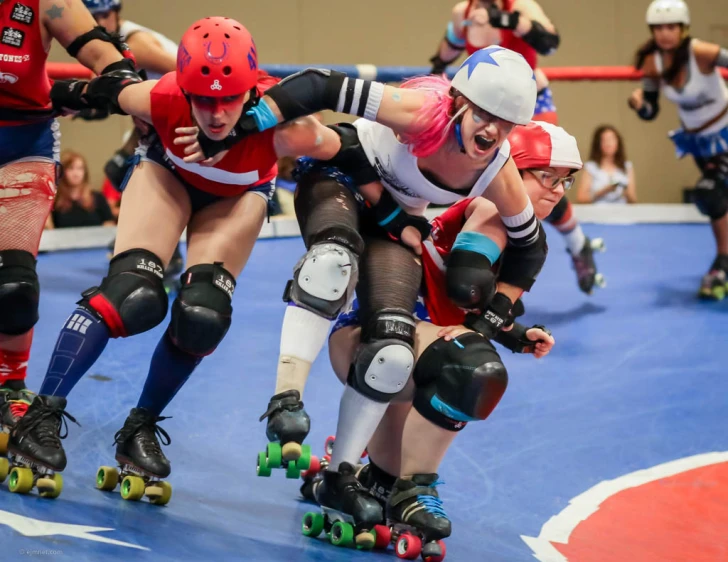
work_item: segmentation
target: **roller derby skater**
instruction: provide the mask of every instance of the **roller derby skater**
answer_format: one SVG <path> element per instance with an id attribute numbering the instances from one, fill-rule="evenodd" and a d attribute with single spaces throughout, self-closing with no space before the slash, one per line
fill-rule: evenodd
<path id="1" fill-rule="evenodd" d="M 693 195 L 698 210 L 709 218 L 717 248 L 717 255 L 707 274 L 703 277 L 699 291 L 700 298 L 722 300 L 726 296 L 728 268 L 728 90 L 718 68 L 728 68 L 728 49 L 693 38 L 689 35 L 690 17 L 688 6 L 683 0 L 655 0 L 647 7 L 646 22 L 650 29 L 651 38 L 636 54 L 635 67 L 644 73 L 641 87 L 633 92 L 629 99 L 629 105 L 642 120 L 651 121 L 658 115 L 660 91 L 670 101 L 677 105 L 682 128 L 669 132 L 678 157 L 692 156 L 701 174 Z"/>
<path id="2" fill-rule="evenodd" d="M 188 268 L 184 274 L 182 286 L 172 306 L 171 321 L 155 351 L 140 399 L 116 436 L 116 457 L 121 465 L 121 492 L 128 499 L 138 499 L 140 491 L 160 505 L 169 500 L 172 489 L 160 483 L 169 475 L 171 464 L 161 450 L 158 434 L 166 445 L 170 440 L 159 426 L 162 412 L 203 359 L 215 351 L 230 327 L 236 278 L 245 265 L 265 218 L 278 156 L 307 154 L 327 159 L 341 147 L 337 136 L 313 119 L 303 120 L 296 126 L 250 136 L 230 150 L 232 156 L 203 167 L 185 162 L 185 145 L 173 142 L 181 130 L 195 139 L 199 128 L 212 138 L 225 139 L 250 101 L 258 98 L 275 80 L 257 70 L 257 53 L 251 36 L 241 24 L 228 18 L 208 18 L 195 23 L 182 38 L 177 71 L 157 79 L 128 85 L 122 90 L 102 76 L 89 81 L 57 81 L 66 90 L 88 92 L 72 102 L 73 110 L 90 106 L 114 113 L 125 112 L 153 126 L 157 134 L 139 150 L 144 154 L 131 173 L 123 197 L 114 258 L 101 284 L 84 292 L 80 302 L 63 327 L 39 393 L 10 435 L 10 449 L 15 444 L 38 449 L 45 437 L 58 435 L 59 417 L 71 390 L 100 356 L 110 338 L 129 337 L 146 332 L 165 320 L 169 299 L 163 283 L 165 267 L 169 263 L 182 231 L 187 228 Z M 98 475 L 97 486 L 108 491 L 115 482 L 114 472 L 103 466 Z M 209 53 L 225 53 L 224 64 L 210 64 Z M 63 470 L 66 460 L 60 445 L 55 470 Z M 45 461 L 44 452 L 39 448 L 34 458 Z M 330 140 L 317 145 L 320 136 Z"/>

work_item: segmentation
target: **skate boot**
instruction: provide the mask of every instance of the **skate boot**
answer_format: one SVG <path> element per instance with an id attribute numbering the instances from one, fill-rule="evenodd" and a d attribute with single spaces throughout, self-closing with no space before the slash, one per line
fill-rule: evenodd
<path id="1" fill-rule="evenodd" d="M 700 298 L 719 301 L 724 299 L 728 291 L 728 255 L 718 255 L 711 266 L 710 271 L 703 277 L 699 293 Z"/>
<path id="2" fill-rule="evenodd" d="M 357 478 L 363 486 L 380 504 L 385 510 L 395 482 L 397 478 L 385 472 L 370 460 L 368 464 L 362 465 L 357 472 Z"/>
<path id="3" fill-rule="evenodd" d="M 66 419 L 78 424 L 74 418 L 65 411 L 66 398 L 61 397 L 37 395 L 22 416 L 16 418 L 15 425 L 10 431 L 8 446 L 8 459 L 0 459 L 0 481 L 4 480 L 9 471 L 9 488 L 11 492 L 26 494 L 36 487 L 42 497 L 55 498 L 62 492 L 63 480 L 60 473 L 65 469 L 67 461 L 61 442 L 68 434 Z M 16 410 L 19 414 L 22 407 L 16 405 Z"/>
<path id="4" fill-rule="evenodd" d="M 154 505 L 165 505 L 171 500 L 172 488 L 170 484 L 163 481 L 171 472 L 170 462 L 163 453 L 157 436 L 161 437 L 163 445 L 168 445 L 172 442 L 167 432 L 156 423 L 168 418 L 155 416 L 143 408 L 133 408 L 121 429 L 115 434 L 116 460 L 119 464 L 119 470 L 106 466 L 100 467 L 97 473 L 96 488 L 106 491 L 113 491 L 121 478 L 120 492 L 123 499 L 136 502 L 146 495 Z"/>
<path id="5" fill-rule="evenodd" d="M 373 531 L 375 526 L 383 523 L 384 512 L 378 501 L 369 494 L 356 477 L 355 468 L 349 463 L 341 462 L 338 472 L 329 470 L 324 471 L 320 482 L 314 487 L 315 497 L 321 508 L 321 512 L 310 512 L 305 514 L 302 527 L 303 534 L 312 537 L 318 537 L 322 531 L 326 532 L 332 544 L 339 546 L 346 546 L 369 550 L 375 546 L 376 535 Z"/>
<path id="6" fill-rule="evenodd" d="M 273 396 L 270 401 L 266 412 L 261 416 L 259 422 L 268 417 L 266 435 L 269 441 L 265 452 L 259 453 L 257 471 L 258 476 L 270 476 L 274 468 L 286 468 L 286 478 L 296 479 L 300 477 L 301 472 L 309 469 L 311 461 L 311 449 L 309 445 L 302 445 L 310 430 L 310 418 L 303 408 L 303 403 L 297 390 L 290 390 Z"/>
<path id="7" fill-rule="evenodd" d="M 590 240 L 587 236 L 583 248 L 577 256 L 571 255 L 573 266 L 576 272 L 579 288 L 586 294 L 591 295 L 595 286 L 602 288 L 607 285 L 603 275 L 597 272 L 597 270 L 594 259 L 594 251 L 604 251 L 604 245 L 602 239 Z"/>
<path id="8" fill-rule="evenodd" d="M 412 480 L 396 479 L 387 507 L 387 525 L 390 533 L 389 542 L 394 542 L 398 558 L 414 559 L 421 555 L 426 562 L 440 562 L 445 558 L 446 548 L 443 540 L 451 535 L 451 523 L 444 510 L 436 488 L 439 483 L 437 474 L 420 474 L 412 476 Z M 386 531 L 377 528 L 377 546 L 384 541 Z"/>
<path id="9" fill-rule="evenodd" d="M 181 286 L 180 276 L 184 270 L 185 263 L 178 244 L 175 249 L 174 253 L 167 268 L 165 269 L 163 282 L 166 291 L 169 296 L 174 296 L 178 293 Z"/>
<path id="10" fill-rule="evenodd" d="M 0 455 L 6 455 L 10 431 L 16 424 L 19 419 L 26 413 L 28 408 L 34 399 L 35 394 L 26 389 L 18 390 L 13 390 L 9 388 L 0 388 Z"/>

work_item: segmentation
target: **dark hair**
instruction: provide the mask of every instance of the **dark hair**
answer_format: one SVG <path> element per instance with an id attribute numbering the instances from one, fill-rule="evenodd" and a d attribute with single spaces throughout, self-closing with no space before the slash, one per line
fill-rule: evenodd
<path id="1" fill-rule="evenodd" d="M 626 159 L 623 140 L 621 135 L 616 128 L 610 125 L 600 125 L 594 132 L 592 140 L 589 159 L 600 165 L 603 157 L 601 146 L 602 134 L 608 131 L 612 131 L 617 138 L 617 149 L 614 156 L 615 165 L 621 170 L 626 171 L 625 164 Z"/>
<path id="2" fill-rule="evenodd" d="M 690 52 L 689 48 L 691 39 L 690 35 L 686 35 L 682 40 L 675 52 L 672 64 L 669 68 L 663 70 L 661 77 L 668 84 L 672 82 L 677 76 L 681 70 L 689 61 Z M 651 38 L 639 48 L 635 56 L 635 61 L 634 65 L 637 70 L 642 70 L 642 67 L 647 57 L 660 50 L 654 38 Z M 680 24 L 683 29 L 685 28 Z"/>

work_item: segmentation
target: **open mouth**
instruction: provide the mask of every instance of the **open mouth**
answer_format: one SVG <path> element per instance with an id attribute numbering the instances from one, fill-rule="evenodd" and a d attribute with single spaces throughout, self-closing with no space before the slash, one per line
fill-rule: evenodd
<path id="1" fill-rule="evenodd" d="M 222 125 L 214 125 L 210 124 L 209 127 L 210 132 L 214 134 L 218 134 L 222 132 L 226 126 Z"/>
<path id="2" fill-rule="evenodd" d="M 475 135 L 474 139 L 476 146 L 480 151 L 485 152 L 489 151 L 495 145 L 496 141 L 495 139 L 489 139 L 482 135 Z"/>

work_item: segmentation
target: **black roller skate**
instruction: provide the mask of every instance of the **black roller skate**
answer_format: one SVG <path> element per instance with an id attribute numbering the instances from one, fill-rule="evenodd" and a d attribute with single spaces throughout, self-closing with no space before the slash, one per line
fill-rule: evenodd
<path id="1" fill-rule="evenodd" d="M 28 408 L 34 399 L 35 394 L 26 389 L 16 390 L 9 388 L 0 388 L 0 455 L 6 455 L 8 446 L 9 434 L 11 430 L 16 424 L 19 419 L 24 416 Z"/>
<path id="2" fill-rule="evenodd" d="M 309 470 L 311 462 L 311 449 L 309 445 L 302 445 L 310 430 L 310 418 L 303 408 L 303 403 L 297 390 L 290 390 L 273 396 L 270 401 L 266 412 L 260 417 L 260 422 L 267 418 L 266 435 L 269 441 L 265 451 L 258 454 L 257 475 L 266 477 L 270 476 L 274 468 L 286 468 L 286 478 L 296 479 L 300 477 L 302 471 Z"/>
<path id="3" fill-rule="evenodd" d="M 374 548 L 376 541 L 375 527 L 384 521 L 384 512 L 379 502 L 367 492 L 357 478 L 355 467 L 348 463 L 344 462 L 339 465 L 339 471 L 326 470 L 322 474 L 322 478 L 314 487 L 315 499 L 321 507 L 321 512 L 307 512 L 303 519 L 302 532 L 305 536 L 318 537 L 322 532 L 326 532 L 331 543 L 337 546 L 354 547 L 367 550 Z"/>
<path id="4" fill-rule="evenodd" d="M 699 293 L 700 298 L 719 301 L 723 300 L 728 292 L 728 255 L 718 255 L 711 266 L 710 271 L 703 277 Z"/>
<path id="5" fill-rule="evenodd" d="M 573 266 L 576 272 L 579 288 L 586 294 L 591 295 L 595 286 L 603 289 L 607 285 L 604 276 L 597 271 L 594 259 L 594 251 L 604 252 L 606 248 L 603 239 L 599 238 L 591 240 L 586 236 L 583 248 L 577 256 L 571 255 Z"/>
<path id="6" fill-rule="evenodd" d="M 8 445 L 8 459 L 0 458 L 0 481 L 4 481 L 9 472 L 9 488 L 11 492 L 26 494 L 36 487 L 42 497 L 55 498 L 60 495 L 63 485 L 61 473 L 65 468 L 68 461 L 60 441 L 67 436 L 66 418 L 77 424 L 75 419 L 65 411 L 66 401 L 65 397 L 43 396 L 39 395 L 35 397 L 23 415 L 16 418 L 15 425 L 10 431 Z M 16 412 L 20 413 L 21 407 L 16 406 Z"/>
<path id="7" fill-rule="evenodd" d="M 397 479 L 392 490 L 387 507 L 387 527 L 376 526 L 376 548 L 384 548 L 392 542 L 395 546 L 396 553 L 399 558 L 412 560 L 421 555 L 425 562 L 440 562 L 445 558 L 446 548 L 443 540 L 451 535 L 451 523 L 444 510 L 436 488 L 439 483 L 437 474 L 421 474 L 413 476 L 411 480 Z"/>
<path id="8" fill-rule="evenodd" d="M 169 296 L 174 297 L 178 293 L 181 286 L 180 276 L 184 270 L 185 262 L 180 250 L 179 242 L 166 269 L 165 267 L 163 282 L 166 291 Z"/>
<path id="9" fill-rule="evenodd" d="M 100 467 L 97 473 L 96 487 L 101 490 L 108 491 L 114 490 L 121 479 L 120 493 L 123 499 L 136 502 L 146 495 L 153 505 L 165 505 L 171 500 L 172 488 L 168 482 L 163 481 L 171 472 L 170 462 L 163 453 L 157 436 L 161 437 L 163 445 L 169 445 L 171 440 L 167 432 L 156 423 L 168 418 L 155 416 L 143 408 L 133 408 L 121 429 L 115 434 L 116 452 L 116 460 L 119 464 L 119 469 L 106 466 Z"/>

